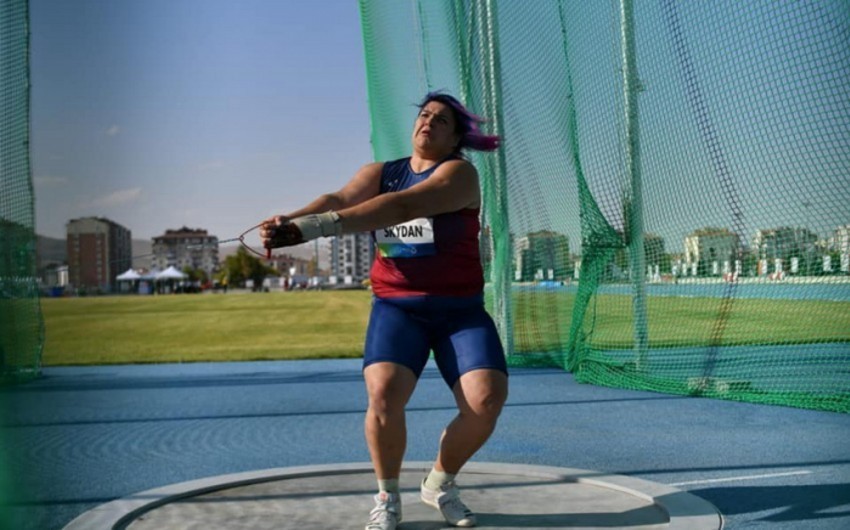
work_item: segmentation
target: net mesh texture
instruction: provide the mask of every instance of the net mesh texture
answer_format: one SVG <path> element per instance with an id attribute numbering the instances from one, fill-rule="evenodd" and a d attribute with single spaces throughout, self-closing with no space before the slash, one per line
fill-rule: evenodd
<path id="1" fill-rule="evenodd" d="M 0 126 L 0 382 L 31 379 L 39 374 L 44 334 L 36 271 L 36 239 L 34 225 L 34 202 L 30 167 L 29 148 L 30 123 L 28 3 L 24 0 L 2 0 L 0 4 L 0 57 L 2 72 L 0 76 L 0 91 L 2 95 L 2 122 Z"/>
<path id="2" fill-rule="evenodd" d="M 641 2 L 521 2 L 486 0 L 360 0 L 374 159 L 387 160 L 408 156 L 416 105 L 428 90 L 446 90 L 488 121 L 483 128 L 504 138 L 498 153 L 466 153 L 479 170 L 483 192 L 481 248 L 487 282 L 487 301 L 513 366 L 560 366 L 573 373 L 578 381 L 616 387 L 850 412 L 850 149 L 850 4 L 842 0 L 795 2 L 679 2 L 672 0 Z"/>

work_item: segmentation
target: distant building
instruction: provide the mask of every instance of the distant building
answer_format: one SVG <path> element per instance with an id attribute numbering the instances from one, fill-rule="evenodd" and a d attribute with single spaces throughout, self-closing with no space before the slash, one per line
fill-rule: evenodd
<path id="1" fill-rule="evenodd" d="M 69 268 L 67 265 L 55 264 L 51 264 L 41 270 L 41 274 L 40 278 L 43 285 L 47 287 L 66 287 L 69 283 Z"/>
<path id="2" fill-rule="evenodd" d="M 644 236 L 645 261 L 647 265 L 654 266 L 658 265 L 664 261 L 665 257 L 665 242 L 662 236 L 656 234 L 647 232 Z"/>
<path id="3" fill-rule="evenodd" d="M 726 228 L 707 227 L 694 231 L 684 239 L 685 253 L 685 265 L 690 275 L 720 275 L 727 264 L 734 267 L 735 262 L 739 260 L 739 254 L 741 250 L 741 244 L 740 237 Z"/>
<path id="4" fill-rule="evenodd" d="M 373 243 L 371 233 L 363 232 L 364 233 L 347 234 L 333 238 L 331 242 L 331 274 L 335 277 L 337 282 L 341 284 L 347 283 L 358 284 L 369 278 L 370 269 L 375 256 L 375 247 Z"/>
<path id="5" fill-rule="evenodd" d="M 280 285 L 286 288 L 291 288 L 297 286 L 306 287 L 311 277 L 319 276 L 320 272 L 315 261 L 297 257 L 287 254 L 275 255 L 266 263 L 272 268 L 276 270 L 280 276 Z"/>
<path id="6" fill-rule="evenodd" d="M 781 227 L 770 229 L 762 229 L 758 230 L 752 240 L 751 251 L 757 255 L 759 259 L 773 260 L 778 259 L 787 260 L 793 257 L 803 256 L 814 251 L 818 241 L 818 235 L 805 228 L 797 228 Z"/>
<path id="7" fill-rule="evenodd" d="M 518 281 L 551 280 L 560 281 L 569 279 L 573 273 L 573 269 L 569 249 L 569 240 L 566 235 L 547 230 L 530 233 L 517 240 L 514 248 L 516 269 L 514 278 Z"/>
<path id="8" fill-rule="evenodd" d="M 843 272 L 850 272 L 850 224 L 836 228 L 834 232 L 833 239 L 833 249 L 839 253 L 840 269 Z"/>
<path id="9" fill-rule="evenodd" d="M 165 234 L 152 238 L 152 267 L 163 270 L 171 266 L 181 270 L 188 268 L 205 271 L 208 277 L 212 277 L 219 269 L 218 238 L 208 234 L 207 230 L 201 229 L 192 229 L 185 227 L 174 230 L 166 230 Z"/>
<path id="10" fill-rule="evenodd" d="M 115 277 L 131 268 L 132 256 L 131 231 L 109 219 L 97 217 L 88 217 L 70 220 L 66 226 L 67 235 L 68 281 L 73 288 L 99 289 L 105 292 L 111 292 L 117 283 Z"/>
<path id="11" fill-rule="evenodd" d="M 311 270 L 311 260 L 304 259 L 287 254 L 274 254 L 271 259 L 267 261 L 267 265 L 276 270 L 281 276 L 300 275 L 304 276 L 318 273 L 318 271 Z"/>

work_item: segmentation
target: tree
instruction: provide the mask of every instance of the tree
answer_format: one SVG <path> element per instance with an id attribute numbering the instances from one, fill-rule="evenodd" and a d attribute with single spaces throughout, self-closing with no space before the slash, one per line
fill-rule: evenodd
<path id="1" fill-rule="evenodd" d="M 317 257 L 313 256 L 309 261 L 306 268 L 307 274 L 312 277 L 318 275 L 320 271 L 318 263 Z"/>
<path id="2" fill-rule="evenodd" d="M 277 271 L 266 265 L 259 259 L 251 255 L 241 246 L 235 254 L 226 257 L 224 265 L 218 275 L 219 280 L 228 279 L 229 285 L 235 285 L 244 286 L 246 280 L 253 280 L 254 289 L 258 290 L 262 288 L 262 283 L 266 276 L 271 275 L 277 275 Z"/>
<path id="3" fill-rule="evenodd" d="M 187 279 L 192 282 L 199 282 L 202 284 L 207 282 L 208 278 L 207 272 L 203 269 L 190 267 L 191 266 L 185 266 L 182 270 L 183 273 L 187 274 Z"/>

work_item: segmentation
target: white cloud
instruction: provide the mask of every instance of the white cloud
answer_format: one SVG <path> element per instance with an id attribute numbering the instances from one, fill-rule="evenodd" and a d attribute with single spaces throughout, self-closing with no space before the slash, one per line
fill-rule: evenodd
<path id="1" fill-rule="evenodd" d="M 119 134 L 120 132 L 120 127 L 117 125 L 112 125 L 112 126 L 108 128 L 105 132 L 107 136 L 115 136 Z"/>
<path id="2" fill-rule="evenodd" d="M 133 188 L 115 191 L 97 198 L 90 202 L 92 206 L 102 207 L 106 208 L 120 206 L 135 202 L 142 196 L 142 189 L 139 187 Z"/>

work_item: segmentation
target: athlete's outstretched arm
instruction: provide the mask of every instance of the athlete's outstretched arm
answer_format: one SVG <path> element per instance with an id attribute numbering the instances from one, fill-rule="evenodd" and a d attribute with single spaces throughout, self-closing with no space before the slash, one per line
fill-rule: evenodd
<path id="1" fill-rule="evenodd" d="M 342 233 L 350 233 L 368 231 L 382 228 L 422 217 L 427 217 L 479 206 L 480 196 L 477 171 L 471 164 L 463 160 L 453 160 L 444 163 L 427 179 L 403 191 L 379 195 L 368 200 L 337 212 L 340 216 Z"/>
<path id="2" fill-rule="evenodd" d="M 338 211 L 358 204 L 377 196 L 380 190 L 380 180 L 383 163 L 372 163 L 362 166 L 348 183 L 337 191 L 321 195 L 304 207 L 284 215 L 273 216 L 264 222 L 279 225 L 289 220 L 306 215 L 326 212 L 330 210 Z"/>
<path id="3" fill-rule="evenodd" d="M 383 228 L 421 217 L 427 217 L 468 208 L 478 207 L 480 203 L 477 172 L 471 164 L 463 160 L 452 160 L 444 163 L 427 179 L 403 191 L 377 195 L 349 207 L 338 210 L 297 216 L 262 228 L 260 233 L 265 247 L 270 248 L 294 245 L 320 237 L 362 232 Z"/>

